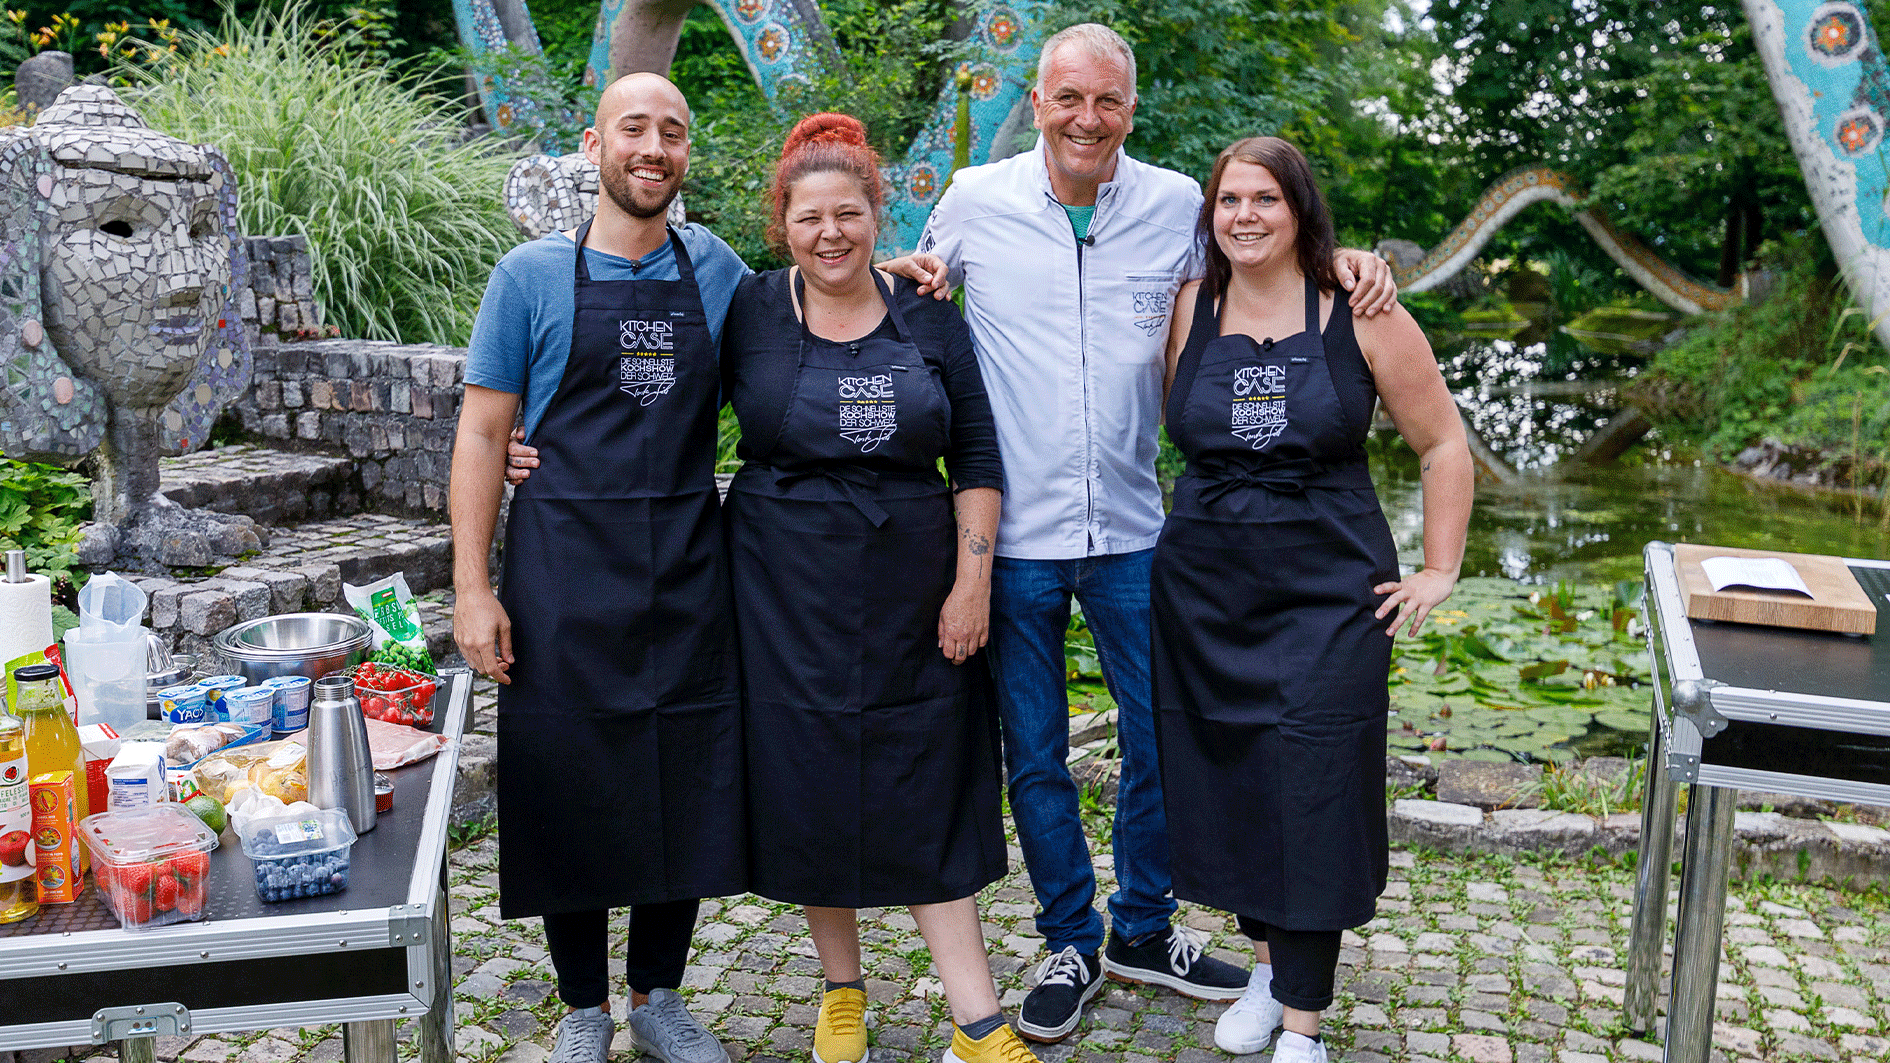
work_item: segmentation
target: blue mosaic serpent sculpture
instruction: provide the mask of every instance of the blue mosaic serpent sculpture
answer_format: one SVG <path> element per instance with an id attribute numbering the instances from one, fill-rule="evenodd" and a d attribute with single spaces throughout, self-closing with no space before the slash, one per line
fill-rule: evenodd
<path id="1" fill-rule="evenodd" d="M 1864 309 L 1880 342 L 1890 348 L 1890 231 L 1886 231 L 1885 129 L 1890 123 L 1890 68 L 1862 4 L 1843 0 L 1744 0 L 1744 6 L 1790 141 L 1829 244 L 1855 301 Z"/>

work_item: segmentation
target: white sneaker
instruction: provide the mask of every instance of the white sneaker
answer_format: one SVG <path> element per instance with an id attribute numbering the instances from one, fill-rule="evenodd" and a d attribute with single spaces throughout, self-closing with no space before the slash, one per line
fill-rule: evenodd
<path id="1" fill-rule="evenodd" d="M 1282 1031 L 1279 1041 L 1272 1057 L 1273 1063 L 1327 1063 L 1327 1051 L 1324 1042 L 1290 1031 Z"/>
<path id="2" fill-rule="evenodd" d="M 1266 1048 L 1283 1019 L 1283 1005 L 1272 996 L 1270 990 L 1270 966 L 1257 965 L 1250 974 L 1246 991 L 1221 1016 L 1215 1026 L 1215 1044 L 1223 1050 L 1234 1055 L 1245 1055 L 1259 1052 Z"/>

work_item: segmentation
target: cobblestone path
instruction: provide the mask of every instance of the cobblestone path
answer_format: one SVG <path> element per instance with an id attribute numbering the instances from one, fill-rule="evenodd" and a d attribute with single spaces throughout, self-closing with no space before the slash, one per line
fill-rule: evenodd
<path id="1" fill-rule="evenodd" d="M 1659 1045 L 1629 1037 L 1620 1013 L 1633 876 L 1621 866 L 1559 860 L 1526 861 L 1394 851 L 1390 884 L 1373 922 L 1344 938 L 1339 996 L 1323 1027 L 1335 1059 L 1372 1063 L 1598 1063 L 1660 1059 Z M 1719 990 L 1715 1063 L 1811 1059 L 1878 1063 L 1890 1058 L 1890 895 L 1794 884 L 1733 883 Z M 725 1042 L 734 1063 L 808 1063 L 821 972 L 798 909 L 744 896 L 704 902 L 684 989 L 696 1014 Z M 450 870 L 458 1053 L 466 1063 L 542 1063 L 561 1014 L 538 921 L 501 922 L 497 908 L 496 839 L 487 836 L 454 852 Z M 941 1057 L 950 1037 L 949 1013 L 916 925 L 904 910 L 862 911 L 874 1063 L 929 1063 Z M 1213 1047 L 1212 1027 L 1225 1005 L 1193 1002 L 1166 991 L 1110 984 L 1064 1044 L 1036 1047 L 1045 1063 L 1213 1063 L 1229 1058 Z M 1004 1008 L 1013 1019 L 1043 948 L 1020 852 L 1011 845 L 1011 874 L 980 897 L 987 938 Z M 196 1063 L 330 1063 L 342 1056 L 339 1031 L 332 1027 L 159 1040 L 158 1058 Z M 1252 955 L 1225 915 L 1184 906 L 1178 918 L 1211 935 L 1218 956 L 1246 965 Z M 632 1063 L 638 1058 L 621 1027 L 612 1059 Z M 49 1063 L 67 1052 L 21 1052 L 16 1063 Z M 1104 891 L 1114 883 L 1105 846 L 1096 860 Z M 622 923 L 616 924 L 612 974 L 621 976 Z M 490 731 L 490 703 L 482 698 L 474 731 Z M 414 1055 L 410 1029 L 402 1029 L 402 1056 Z"/>

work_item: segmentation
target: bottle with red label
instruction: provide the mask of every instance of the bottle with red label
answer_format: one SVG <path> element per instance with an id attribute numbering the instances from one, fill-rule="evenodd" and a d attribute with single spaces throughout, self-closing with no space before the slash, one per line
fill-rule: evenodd
<path id="1" fill-rule="evenodd" d="M 34 878 L 34 847 L 30 835 L 31 818 L 24 724 L 0 707 L 0 924 L 16 922 L 35 916 L 39 908 Z"/>

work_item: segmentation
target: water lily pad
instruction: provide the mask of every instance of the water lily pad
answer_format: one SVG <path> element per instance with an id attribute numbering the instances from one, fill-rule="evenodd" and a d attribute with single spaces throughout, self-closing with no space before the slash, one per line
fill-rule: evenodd
<path id="1" fill-rule="evenodd" d="M 1617 730 L 1644 733 L 1650 729 L 1651 717 L 1648 711 L 1635 712 L 1626 710 L 1610 709 L 1597 713 L 1595 719 L 1601 726 Z"/>

